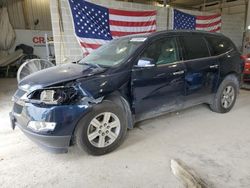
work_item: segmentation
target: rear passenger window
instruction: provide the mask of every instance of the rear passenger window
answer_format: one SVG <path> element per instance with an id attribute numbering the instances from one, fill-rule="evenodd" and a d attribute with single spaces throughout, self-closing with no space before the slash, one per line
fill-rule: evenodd
<path id="1" fill-rule="evenodd" d="M 229 40 L 217 37 L 206 37 L 206 38 L 208 41 L 211 47 L 211 55 L 219 55 L 224 53 L 232 49 L 233 49 L 233 45 L 232 44 Z"/>
<path id="2" fill-rule="evenodd" d="M 199 36 L 195 36 L 189 35 L 191 36 L 185 36 L 181 37 L 181 46 L 185 47 L 184 48 L 185 56 L 186 61 L 187 60 L 195 59 L 199 58 L 208 57 L 210 56 L 208 48 L 206 42 L 203 37 Z"/>

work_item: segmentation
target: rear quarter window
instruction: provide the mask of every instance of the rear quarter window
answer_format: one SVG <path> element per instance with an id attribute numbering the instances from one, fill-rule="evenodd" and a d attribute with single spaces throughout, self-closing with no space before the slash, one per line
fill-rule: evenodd
<path id="1" fill-rule="evenodd" d="M 180 39 L 180 44 L 182 47 L 184 52 L 185 60 L 197 59 L 200 58 L 209 57 L 210 55 L 208 48 L 208 47 L 205 40 L 202 36 L 188 35 L 186 36 L 181 36 Z"/>
<path id="2" fill-rule="evenodd" d="M 211 55 L 216 56 L 214 55 L 219 55 L 229 51 L 232 49 L 234 49 L 234 47 L 231 41 L 227 39 L 223 38 L 215 37 L 206 37 L 207 40 L 210 45 L 211 50 L 209 51 L 211 51 Z"/>

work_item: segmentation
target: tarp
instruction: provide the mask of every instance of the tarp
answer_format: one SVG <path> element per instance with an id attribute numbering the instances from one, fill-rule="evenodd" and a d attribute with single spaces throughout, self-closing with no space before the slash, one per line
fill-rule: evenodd
<path id="1" fill-rule="evenodd" d="M 16 61 L 24 55 L 22 50 L 20 49 L 16 51 L 10 54 L 9 54 L 5 51 L 0 51 L 0 67 L 2 66 L 6 66 L 11 64 L 12 63 Z"/>
<path id="2" fill-rule="evenodd" d="M 5 7 L 1 8 L 0 9 L 0 50 L 9 50 L 12 46 L 14 44 L 15 38 L 15 32 L 11 24 L 10 23 L 7 8 Z"/>

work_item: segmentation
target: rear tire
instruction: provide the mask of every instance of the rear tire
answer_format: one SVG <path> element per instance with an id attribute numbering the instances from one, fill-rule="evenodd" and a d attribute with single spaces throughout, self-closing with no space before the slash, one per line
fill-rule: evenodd
<path id="1" fill-rule="evenodd" d="M 227 76 L 226 77 L 222 82 L 219 87 L 210 107 L 212 111 L 219 113 L 226 113 L 230 111 L 233 107 L 234 105 L 239 92 L 239 82 L 236 76 L 232 74 Z"/>
<path id="2" fill-rule="evenodd" d="M 121 145 L 124 140 L 126 136 L 127 128 L 127 124 L 126 115 L 122 108 L 114 103 L 115 102 L 105 100 L 101 103 L 94 106 L 92 110 L 80 120 L 76 128 L 75 133 L 75 140 L 78 147 L 83 150 L 93 155 L 102 155 L 110 152 L 114 150 Z"/>

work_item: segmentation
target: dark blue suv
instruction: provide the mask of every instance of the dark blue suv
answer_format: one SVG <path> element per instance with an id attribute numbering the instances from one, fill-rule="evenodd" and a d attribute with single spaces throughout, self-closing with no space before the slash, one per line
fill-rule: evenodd
<path id="1" fill-rule="evenodd" d="M 21 81 L 13 98 L 14 106 L 10 115 L 13 128 L 17 125 L 25 134 L 40 145 L 48 149 L 59 152 L 66 152 L 68 147 L 75 143 L 81 148 L 94 155 L 100 155 L 110 152 L 119 146 L 125 138 L 127 129 L 132 129 L 135 123 L 142 120 L 203 103 L 207 103 L 214 112 L 224 113 L 229 112 L 234 105 L 239 89 L 240 77 L 243 65 L 240 55 L 232 41 L 221 34 L 191 31 L 164 31 L 148 35 L 140 35 L 123 37 L 112 41 L 96 50 L 78 62 L 61 65 L 41 71 L 26 77 Z"/>

